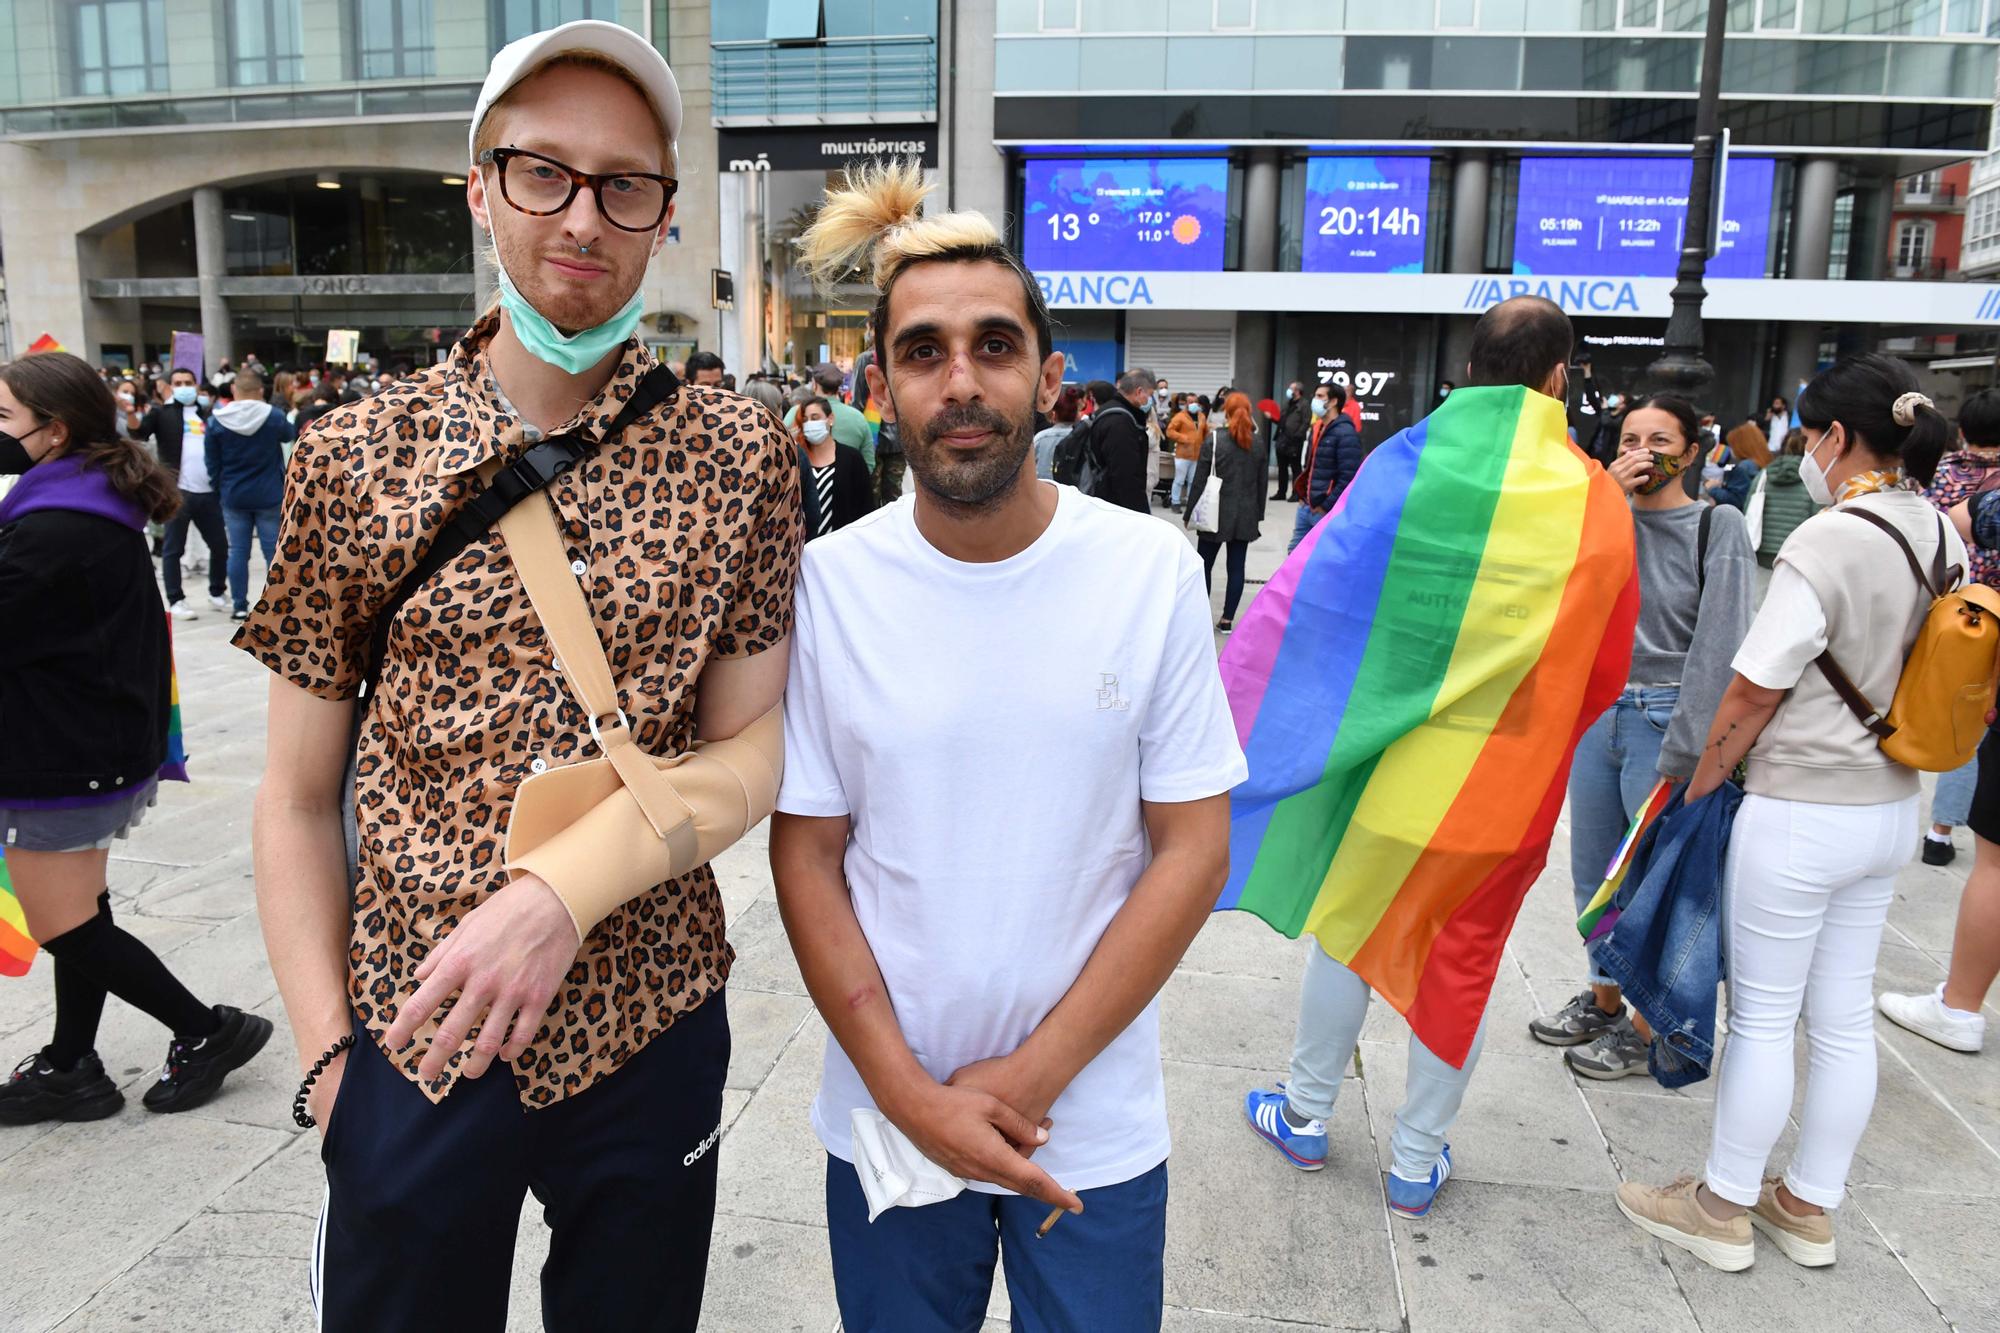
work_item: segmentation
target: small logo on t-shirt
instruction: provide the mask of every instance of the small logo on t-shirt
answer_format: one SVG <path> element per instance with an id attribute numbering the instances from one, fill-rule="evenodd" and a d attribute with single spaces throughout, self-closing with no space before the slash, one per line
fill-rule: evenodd
<path id="1" fill-rule="evenodd" d="M 1129 701 L 1119 696 L 1119 677 L 1113 673 L 1100 673 L 1100 685 L 1096 693 L 1097 707 L 1100 711 L 1129 711 Z"/>

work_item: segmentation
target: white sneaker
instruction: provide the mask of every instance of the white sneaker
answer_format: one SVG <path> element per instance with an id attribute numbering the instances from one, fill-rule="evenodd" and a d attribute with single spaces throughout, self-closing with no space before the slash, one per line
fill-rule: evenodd
<path id="1" fill-rule="evenodd" d="M 231 610 L 231 604 L 226 595 L 216 594 L 207 595 L 207 602 L 210 608 L 219 612 L 225 612 Z"/>
<path id="2" fill-rule="evenodd" d="M 1882 1014 L 1898 1025 L 1949 1049 L 1966 1053 L 1978 1053 L 1983 1048 L 1984 1015 L 1952 1009 L 1943 1003 L 1941 985 L 1937 990 L 1919 995 L 1885 993 L 1878 998 L 1878 1006 Z"/>
<path id="3" fill-rule="evenodd" d="M 168 610 L 168 614 L 175 620 L 191 621 L 199 618 L 199 612 L 184 599 L 173 602 Z"/>

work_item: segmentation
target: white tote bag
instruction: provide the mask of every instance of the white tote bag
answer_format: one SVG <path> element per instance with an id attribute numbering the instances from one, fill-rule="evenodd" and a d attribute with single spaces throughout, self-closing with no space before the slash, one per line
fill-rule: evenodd
<path id="1" fill-rule="evenodd" d="M 1766 476 L 1760 472 L 1746 507 L 1746 523 L 1751 550 L 1754 555 L 1761 547 L 1762 532 L 1766 501 L 1765 492 Z"/>
<path id="2" fill-rule="evenodd" d="M 1211 472 L 1190 514 L 1191 525 L 1198 534 L 1215 534 L 1219 528 L 1219 515 L 1222 486 L 1221 479 Z"/>

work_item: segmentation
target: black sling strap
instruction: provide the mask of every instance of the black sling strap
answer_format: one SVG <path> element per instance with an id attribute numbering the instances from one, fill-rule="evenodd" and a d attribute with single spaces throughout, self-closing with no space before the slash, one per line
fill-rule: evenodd
<path id="1" fill-rule="evenodd" d="M 677 394 L 680 384 L 670 367 L 656 364 L 641 380 L 599 440 L 578 433 L 552 437 L 530 447 L 519 460 L 500 470 L 486 489 L 480 492 L 452 519 L 378 612 L 373 625 L 363 684 L 363 712 L 375 692 L 394 619 L 408 599 L 426 582 L 480 538 L 516 504 L 545 487 L 601 444 L 612 442 L 641 417 Z"/>

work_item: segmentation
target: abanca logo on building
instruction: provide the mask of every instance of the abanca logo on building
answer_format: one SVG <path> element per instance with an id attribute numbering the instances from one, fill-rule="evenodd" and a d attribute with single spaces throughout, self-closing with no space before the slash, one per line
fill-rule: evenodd
<path id="1" fill-rule="evenodd" d="M 1559 280 L 1516 278 L 1508 279 L 1483 278 L 1472 281 L 1462 309 L 1483 310 L 1515 296 L 1534 295 L 1553 301 L 1570 314 L 1631 312 L 1639 313 L 1641 308 L 1632 283 L 1598 279 Z"/>

